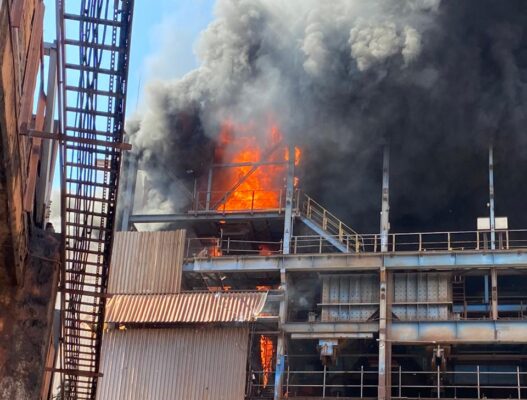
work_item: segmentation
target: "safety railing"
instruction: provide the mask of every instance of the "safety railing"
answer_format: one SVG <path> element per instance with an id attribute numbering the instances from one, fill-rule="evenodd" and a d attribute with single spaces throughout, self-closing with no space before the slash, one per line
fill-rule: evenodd
<path id="1" fill-rule="evenodd" d="M 491 249 L 490 236 L 490 231 L 458 231 L 456 232 L 432 232 L 410 233 L 392 233 L 388 235 L 388 252 L 413 252 L 487 250 Z M 355 252 L 377 253 L 381 251 L 381 242 L 379 234 L 331 236 L 336 239 L 343 238 L 342 242 L 347 245 L 348 251 Z M 326 238 L 316 235 L 307 236 L 294 236 L 291 242 L 294 253 L 325 253 L 334 248 Z M 495 250 L 527 249 L 527 230 L 504 230 L 496 232 Z M 361 246 L 352 246 L 358 239 Z"/>
<path id="2" fill-rule="evenodd" d="M 392 397 L 397 398 L 419 397 L 448 398 L 474 398 L 478 399 L 485 398 L 491 399 L 514 398 L 522 399 L 522 390 L 527 389 L 526 380 L 527 372 L 520 371 L 520 366 L 514 367 L 507 371 L 490 370 L 486 367 L 475 366 L 474 370 L 442 371 L 439 367 L 434 371 L 405 371 L 400 366 L 398 370 L 392 372 Z"/>
<path id="3" fill-rule="evenodd" d="M 439 368 L 432 371 L 417 371 L 405 370 L 401 367 L 392 369 L 392 381 L 391 390 L 392 398 L 422 398 L 426 399 L 435 398 L 473 398 L 477 399 L 486 398 L 491 399 L 514 398 L 521 399 L 526 389 L 527 372 L 521 371 L 519 366 L 506 371 L 491 371 L 476 365 L 473 370 L 443 371 Z M 362 368 L 354 370 L 332 370 L 324 365 L 323 370 L 295 370 L 286 369 L 284 379 L 284 398 L 293 398 L 297 396 L 323 398 L 345 397 L 350 396 L 360 398 L 373 397 L 377 394 L 378 386 L 378 370 Z M 250 383 L 249 398 L 254 399 L 266 398 L 269 388 L 261 383 L 262 371 L 251 371 L 252 380 Z"/>
<path id="4" fill-rule="evenodd" d="M 388 252 L 417 252 L 421 253 L 439 251 L 482 251 L 491 249 L 489 241 L 490 233 L 481 231 L 462 231 L 458 232 L 390 233 L 388 243 Z M 281 254 L 283 250 L 283 241 L 262 241 L 236 240 L 228 238 L 193 238 L 187 240 L 187 246 L 186 257 L 209 257 L 233 255 L 257 255 L 268 256 Z M 290 254 L 322 254 L 335 252 L 335 248 L 327 238 L 332 237 L 344 244 L 350 253 L 381 253 L 380 234 L 374 234 L 360 235 L 355 233 L 341 236 L 298 235 L 292 237 Z M 504 250 L 527 249 L 527 230 L 509 230 L 497 232 L 495 250 Z"/>
<path id="5" fill-rule="evenodd" d="M 360 246 L 360 235 L 321 205 L 305 193 L 302 196 L 302 213 L 309 219 L 316 223 L 325 231 L 330 235 L 334 236 L 338 240 L 343 243 L 347 240 L 357 241 L 357 246 Z"/>
<path id="6" fill-rule="evenodd" d="M 275 189 L 271 190 L 247 190 L 235 191 L 231 193 L 227 191 L 199 191 L 195 193 L 189 213 L 203 213 L 218 212 L 222 213 L 245 212 L 260 212 L 265 211 L 284 212 L 286 203 L 285 193 L 285 189 Z M 297 207 L 299 195 L 297 190 L 294 199 L 293 209 Z"/>
<path id="7" fill-rule="evenodd" d="M 225 256 L 234 255 L 250 255 L 271 256 L 283 253 L 282 241 L 275 242 L 271 241 L 261 241 L 239 240 L 228 238 L 224 239 L 218 238 L 192 238 L 187 239 L 185 255 L 186 258 L 204 258 Z"/>

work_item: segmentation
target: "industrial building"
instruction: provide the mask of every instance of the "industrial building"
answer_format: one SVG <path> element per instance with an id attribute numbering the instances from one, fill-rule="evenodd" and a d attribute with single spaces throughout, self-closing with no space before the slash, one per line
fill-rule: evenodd
<path id="1" fill-rule="evenodd" d="M 527 233 L 524 215 L 521 129 L 526 58 L 522 45 L 527 37 L 520 28 L 525 10 L 522 2 L 502 2 L 408 1 L 408 8 L 386 7 L 393 23 L 335 20 L 336 42 L 319 52 L 304 43 L 299 54 L 289 57 L 288 40 L 277 22 L 274 13 L 257 12 L 273 2 L 242 2 L 244 7 L 228 7 L 222 24 L 213 25 L 214 39 L 242 38 L 226 45 L 228 73 L 241 73 L 225 91 L 231 96 L 239 86 L 244 96 L 236 98 L 188 85 L 191 105 L 162 93 L 159 105 L 169 110 L 155 128 L 173 129 L 174 136 L 162 136 L 137 148 L 138 131 L 124 132 L 134 0 L 56 1 L 56 42 L 43 42 L 43 1 L 34 0 L 0 1 L 0 66 L 0 235 L 4 249 L 0 263 L 0 399 L 161 399 L 255 400 L 272 399 L 527 399 Z M 445 49 L 466 33 L 465 45 L 477 43 L 472 74 L 486 78 L 466 85 L 458 84 L 455 65 L 473 65 L 465 47 Z M 55 163 L 60 171 L 61 225 L 54 228 L 49 219 Z M 367 54 L 368 46 L 359 42 L 372 32 L 393 39 L 388 53 Z M 271 87 L 277 75 L 292 92 L 269 90 L 270 104 L 248 102 L 263 97 L 259 73 Z M 170 207 L 152 212 L 152 192 L 165 185 Z M 346 47 L 336 63 L 316 64 L 318 56 Z M 328 23 L 309 11 L 307 36 Z M 418 14 L 420 24 L 407 26 L 406 11 Z M 329 72 L 350 79 L 350 87 L 323 74 Z M 463 99 L 476 86 L 485 96 Z M 410 69 L 423 47 L 424 63 Z M 299 77 L 300 89 L 280 69 Z M 227 81 L 220 71 L 203 68 L 211 75 Z M 238 120 L 229 107 L 250 115 Z M 316 138 L 301 129 L 313 124 Z M 349 191 L 346 180 L 362 183 Z M 294 58 L 283 65 L 273 57 Z M 354 162 L 366 153 L 364 166 Z M 431 62 L 434 50 L 442 57 Z"/>
<path id="2" fill-rule="evenodd" d="M 140 391 L 142 398 L 232 399 L 411 398 L 526 398 L 527 392 L 525 297 L 525 231 L 508 229 L 508 218 L 494 216 L 494 189 L 493 146 L 488 147 L 488 215 L 479 217 L 471 231 L 401 233 L 390 231 L 390 149 L 387 144 L 381 153 L 382 179 L 379 233 L 361 235 L 301 190 L 295 172 L 303 157 L 294 146 L 272 142 L 251 161 L 218 160 L 189 193 L 188 209 L 172 214 L 134 214 L 145 192 L 144 179 L 128 179 L 122 195 L 137 202 L 125 202 L 115 246 L 109 290 L 111 295 L 106 316 L 107 330 L 104 339 L 100 398 L 127 398 Z M 131 155 L 127 161 L 127 173 L 136 178 L 138 166 Z M 272 175 L 275 186 L 257 187 L 259 180 Z"/>

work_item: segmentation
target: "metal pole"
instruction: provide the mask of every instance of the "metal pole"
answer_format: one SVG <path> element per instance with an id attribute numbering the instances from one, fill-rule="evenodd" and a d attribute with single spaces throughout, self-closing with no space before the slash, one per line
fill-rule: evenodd
<path id="1" fill-rule="evenodd" d="M 390 302 L 388 290 L 388 271 L 382 266 L 380 273 L 380 284 L 379 307 L 379 340 L 378 377 L 378 400 L 389 400 L 391 397 L 391 343 L 388 336 L 389 326 L 388 316 L 391 314 L 390 306 Z"/>
<path id="2" fill-rule="evenodd" d="M 493 149 L 493 145 L 489 145 L 489 204 L 491 239 L 491 249 L 495 250 L 496 242 L 495 244 L 496 239 L 495 232 L 495 204 L 494 181 L 494 164 Z"/>
<path id="3" fill-rule="evenodd" d="M 323 390 L 322 397 L 325 398 L 326 396 L 326 373 L 327 367 L 328 366 L 324 365 L 323 378 Z"/>
<path id="4" fill-rule="evenodd" d="M 274 400 L 281 400 L 282 396 L 283 377 L 285 366 L 285 356 L 286 352 L 285 348 L 286 344 L 286 337 L 281 326 L 286 323 L 287 319 L 288 296 L 287 293 L 287 277 L 285 269 L 283 267 L 280 272 L 281 285 L 281 289 L 283 292 L 282 300 L 280 301 L 279 314 L 279 319 L 278 328 L 280 332 L 277 339 L 276 359 L 275 376 Z"/>
<path id="5" fill-rule="evenodd" d="M 207 186 L 206 201 L 206 209 L 207 211 L 210 210 L 211 194 L 212 187 L 213 173 L 213 168 L 212 165 L 209 169 Z"/>
<path id="6" fill-rule="evenodd" d="M 497 271 L 494 267 L 491 270 L 491 305 L 492 319 L 497 321 L 498 317 L 498 289 L 497 285 L 498 285 Z"/>
<path id="7" fill-rule="evenodd" d="M 437 366 L 437 398 L 440 398 L 440 368 L 441 367 Z"/>
<path id="8" fill-rule="evenodd" d="M 383 150 L 383 166 L 382 189 L 382 200 L 381 211 L 380 226 L 381 248 L 381 252 L 388 252 L 388 234 L 390 229 L 389 216 L 389 166 L 390 158 L 389 145 L 385 143 Z"/>
<path id="9" fill-rule="evenodd" d="M 481 398 L 480 393 L 480 368 L 478 364 L 477 369 L 477 398 L 479 399 Z"/>
<path id="10" fill-rule="evenodd" d="M 289 364 L 287 368 L 286 383 L 286 396 L 289 396 L 289 390 L 290 374 L 290 368 Z"/>
<path id="11" fill-rule="evenodd" d="M 125 175 L 123 205 L 120 229 L 122 231 L 128 231 L 130 227 L 129 218 L 133 211 L 134 205 L 135 190 L 137 179 L 138 163 L 138 159 L 137 155 L 131 152 L 124 153 Z"/>
<path id="12" fill-rule="evenodd" d="M 361 366 L 360 384 L 360 398 L 363 398 L 363 392 L 364 374 L 364 368 L 362 364 Z"/>
<path id="13" fill-rule="evenodd" d="M 293 227 L 292 214 L 293 201 L 294 189 L 294 178 L 295 170 L 294 172 L 295 162 L 295 149 L 293 145 L 288 146 L 289 160 L 286 181 L 286 196 L 284 218 L 284 232 L 283 237 L 284 241 L 283 254 L 290 254 L 290 246 Z"/>
<path id="14" fill-rule="evenodd" d="M 521 387 L 520 374 L 520 370 L 518 365 L 517 367 L 517 383 L 518 399 L 521 399 Z"/>
<path id="15" fill-rule="evenodd" d="M 402 396 L 402 369 L 400 365 L 399 366 L 399 379 L 398 385 L 399 383 L 398 397 L 401 398 Z"/>

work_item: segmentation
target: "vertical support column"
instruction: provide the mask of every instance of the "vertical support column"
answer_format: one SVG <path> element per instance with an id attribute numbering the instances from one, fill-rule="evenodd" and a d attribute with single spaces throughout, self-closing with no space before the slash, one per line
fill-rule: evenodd
<path id="1" fill-rule="evenodd" d="M 282 267 L 280 271 L 281 283 L 281 288 L 283 292 L 283 296 L 280 304 L 279 315 L 279 322 L 278 327 L 279 333 L 277 341 L 275 377 L 274 396 L 274 400 L 279 400 L 282 398 L 283 388 L 282 390 L 283 385 L 285 366 L 286 342 L 286 336 L 282 329 L 283 324 L 285 324 L 287 320 L 288 294 L 286 269 Z"/>
<path id="2" fill-rule="evenodd" d="M 212 188 L 213 172 L 213 168 L 214 167 L 210 166 L 208 176 L 207 186 L 206 201 L 206 211 L 210 210 L 211 194 Z M 199 198 L 196 203 L 199 208 Z"/>
<path id="3" fill-rule="evenodd" d="M 385 144 L 383 150 L 383 166 L 382 189 L 382 199 L 380 225 L 380 232 L 381 252 L 388 252 L 388 236 L 390 228 L 389 217 L 389 175 L 390 153 L 390 149 L 388 144 Z"/>
<path id="4" fill-rule="evenodd" d="M 391 399 L 391 343 L 389 336 L 389 328 L 391 316 L 391 300 L 389 294 L 390 286 L 389 277 L 389 273 L 383 266 L 380 271 L 379 322 L 379 351 L 378 374 L 378 400 L 387 400 Z"/>
<path id="5" fill-rule="evenodd" d="M 136 182 L 137 178 L 138 160 L 137 155 L 131 152 L 124 153 L 124 176 L 125 178 L 124 183 L 123 204 L 121 220 L 117 225 L 121 231 L 128 231 L 130 227 L 129 219 L 132 212 L 133 212 Z"/>
<path id="6" fill-rule="evenodd" d="M 285 202 L 284 223 L 283 246 L 283 254 L 290 254 L 290 248 L 292 233 L 293 225 L 292 214 L 294 190 L 295 158 L 295 149 L 293 145 L 288 145 L 288 165 L 286 181 L 286 193 Z"/>
<path id="7" fill-rule="evenodd" d="M 42 140 L 41 160 L 40 163 L 41 167 L 36 186 L 36 199 L 35 216 L 34 218 L 37 225 L 44 227 L 47 220 L 47 209 L 50 204 L 53 176 L 54 178 L 55 161 L 59 142 L 47 139 Z M 57 47 L 56 42 L 52 43 L 44 43 L 44 52 L 48 57 L 49 61 L 48 66 L 48 71 L 46 95 L 46 111 L 43 129 L 44 132 L 55 132 L 55 108 L 57 88 Z"/>
<path id="8" fill-rule="evenodd" d="M 497 276 L 497 272 L 496 268 L 492 268 L 491 271 L 491 315 L 493 320 L 497 320 L 498 318 L 498 291 L 497 287 L 498 283 Z"/>
<path id="9" fill-rule="evenodd" d="M 495 205 L 494 182 L 494 163 L 493 146 L 491 143 L 489 146 L 489 209 L 490 231 L 490 244 L 491 250 L 495 250 L 496 248 L 495 216 Z M 491 315 L 493 320 L 497 320 L 498 316 L 497 291 L 497 272 L 495 268 L 491 268 Z"/>
<path id="10" fill-rule="evenodd" d="M 490 228 L 490 239 L 491 249 L 495 250 L 496 243 L 495 220 L 495 205 L 494 182 L 494 165 L 493 146 L 492 143 L 489 147 L 489 206 Z"/>

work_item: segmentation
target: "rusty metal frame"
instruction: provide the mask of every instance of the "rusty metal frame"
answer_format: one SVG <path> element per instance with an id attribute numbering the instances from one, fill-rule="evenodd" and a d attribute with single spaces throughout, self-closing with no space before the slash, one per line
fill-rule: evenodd
<path id="1" fill-rule="evenodd" d="M 62 399 L 95 399 L 99 372 L 100 356 L 107 285 L 113 239 L 114 221 L 122 151 L 130 148 L 123 142 L 125 105 L 133 8 L 133 0 L 87 0 L 81 3 L 67 0 L 56 0 L 57 16 L 58 62 L 57 70 L 59 115 L 58 134 L 37 131 L 29 132 L 32 136 L 60 140 L 62 235 L 63 240 L 62 263 L 60 278 L 61 322 L 59 361 L 54 370 L 60 375 Z M 110 71 L 111 75 L 101 83 L 97 77 Z M 77 24 L 80 29 L 67 32 L 65 26 L 70 26 Z M 78 58 L 68 56 L 66 46 L 77 54 Z M 98 103 L 108 109 L 101 113 Z M 103 67 L 106 62 L 110 68 Z"/>

